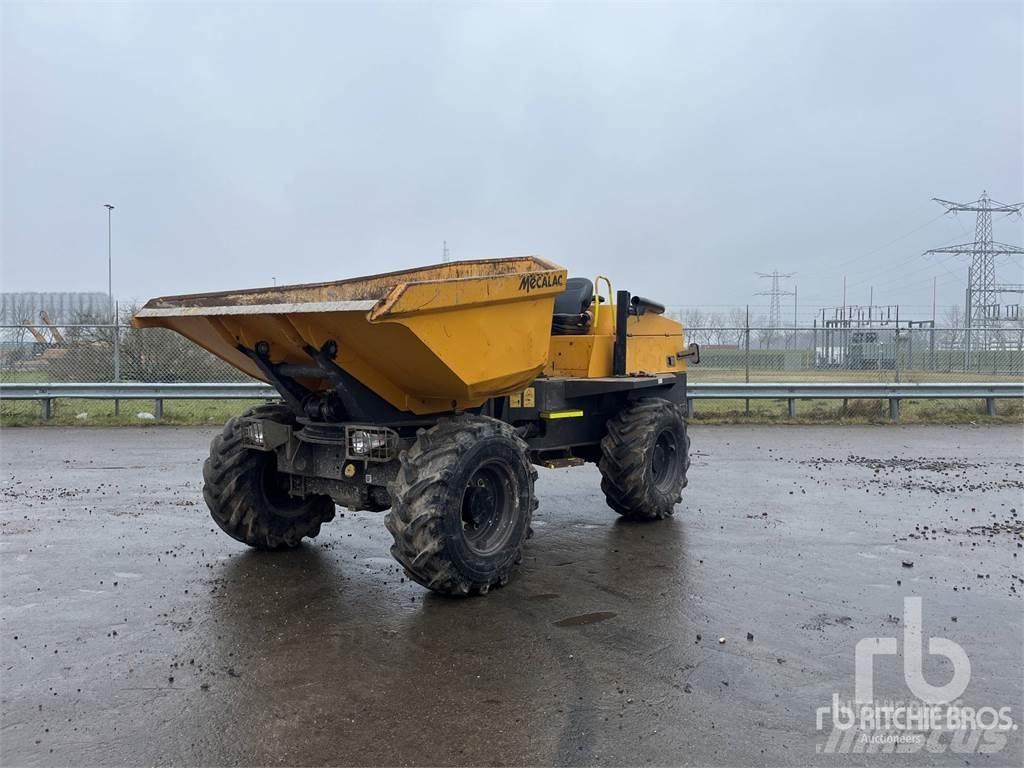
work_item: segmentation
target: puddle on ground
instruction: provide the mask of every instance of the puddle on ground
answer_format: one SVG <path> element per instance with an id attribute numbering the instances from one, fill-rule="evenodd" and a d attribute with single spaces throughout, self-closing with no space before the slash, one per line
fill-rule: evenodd
<path id="1" fill-rule="evenodd" d="M 555 626 L 564 627 L 571 627 L 587 625 L 600 622 L 615 617 L 618 613 L 606 611 L 600 611 L 573 616 L 553 622 Z"/>

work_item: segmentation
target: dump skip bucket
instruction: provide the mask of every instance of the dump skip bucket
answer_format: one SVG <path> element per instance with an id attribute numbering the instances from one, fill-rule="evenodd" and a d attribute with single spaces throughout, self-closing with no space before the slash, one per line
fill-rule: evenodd
<path id="1" fill-rule="evenodd" d="M 160 327 L 174 330 L 252 377 L 268 380 L 244 350 L 268 349 L 270 362 L 308 366 L 312 361 L 307 348 L 318 350 L 332 340 L 337 346 L 336 364 L 397 408 L 421 414 L 476 407 L 489 398 L 522 389 L 539 373 L 547 358 L 554 298 L 565 289 L 566 269 L 534 256 L 457 262 L 342 281 L 249 290 L 164 297 L 151 300 L 132 318 L 134 327 Z M 323 379 L 299 380 L 314 392 L 331 386 Z"/>

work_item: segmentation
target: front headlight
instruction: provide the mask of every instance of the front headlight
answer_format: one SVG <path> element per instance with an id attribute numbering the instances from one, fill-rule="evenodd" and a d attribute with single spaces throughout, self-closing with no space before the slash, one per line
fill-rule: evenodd
<path id="1" fill-rule="evenodd" d="M 371 433 L 360 430 L 352 433 L 350 437 L 351 450 L 354 455 L 369 455 L 372 451 L 385 447 L 386 443 L 386 435 L 381 433 Z"/>
<path id="2" fill-rule="evenodd" d="M 242 435 L 243 443 L 249 445 L 259 447 L 264 447 L 264 440 L 263 427 L 261 422 L 248 422 L 243 425 Z"/>
<path id="3" fill-rule="evenodd" d="M 351 449 L 354 454 L 361 455 L 365 455 L 369 449 L 369 437 L 365 431 L 357 431 L 352 433 L 351 438 Z"/>
<path id="4" fill-rule="evenodd" d="M 346 458 L 357 459 L 367 461 L 389 461 L 397 455 L 399 436 L 394 430 L 382 426 L 360 425 L 346 425 Z"/>

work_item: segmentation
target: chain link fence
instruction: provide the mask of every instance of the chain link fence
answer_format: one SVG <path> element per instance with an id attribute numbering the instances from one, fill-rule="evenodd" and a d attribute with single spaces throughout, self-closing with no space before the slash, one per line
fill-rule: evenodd
<path id="1" fill-rule="evenodd" d="M 712 383 L 749 382 L 946 382 L 1021 381 L 1024 377 L 1024 328 L 972 330 L 960 328 L 841 328 L 689 327 L 685 337 L 701 345 L 701 363 L 687 368 L 691 380 Z M 243 382 L 251 379 L 176 333 L 162 329 L 136 329 L 124 324 L 0 325 L 0 381 L 28 383 L 73 382 Z M 162 420 L 185 423 L 221 423 L 250 404 L 243 401 L 168 401 Z M 112 417 L 147 420 L 153 414 L 140 410 L 140 402 L 72 401 L 60 404 L 58 416 L 87 422 Z M 38 412 L 34 402 L 5 402 L 0 406 L 5 419 Z"/>
<path id="2" fill-rule="evenodd" d="M 0 381 L 27 383 L 81 382 L 212 383 L 253 381 L 249 377 L 174 332 L 163 329 L 136 329 L 127 325 L 97 324 L 0 326 Z M 88 423 L 129 422 L 143 423 L 156 418 L 166 422 L 219 424 L 255 403 L 247 401 L 169 400 L 159 408 L 140 401 L 70 400 L 57 403 L 55 416 L 59 421 Z M 0 418 L 9 423 L 35 419 L 39 415 L 37 404 L 26 401 L 7 401 L 0 404 Z"/>
<path id="3" fill-rule="evenodd" d="M 137 329 L 124 325 L 49 325 L 42 327 L 0 326 L 0 375 L 3 381 L 34 382 L 105 382 L 115 381 L 160 382 L 218 382 L 251 381 L 248 377 L 178 334 L 164 329 Z"/>
<path id="4" fill-rule="evenodd" d="M 1018 381 L 1024 377 L 1024 329 L 985 329 L 844 327 L 834 328 L 691 328 L 686 329 L 687 340 L 702 345 L 701 364 L 688 369 L 691 379 L 710 382 L 747 381 L 858 381 L 892 383 L 938 382 Z"/>

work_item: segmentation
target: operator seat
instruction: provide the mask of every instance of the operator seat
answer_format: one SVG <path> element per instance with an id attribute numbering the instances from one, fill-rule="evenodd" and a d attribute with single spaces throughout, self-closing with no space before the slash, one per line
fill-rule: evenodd
<path id="1" fill-rule="evenodd" d="M 566 290 L 555 298 L 552 325 L 552 333 L 556 335 L 569 335 L 586 333 L 591 323 L 591 316 L 589 311 L 594 295 L 594 287 L 591 279 L 580 277 L 566 279 Z"/>

